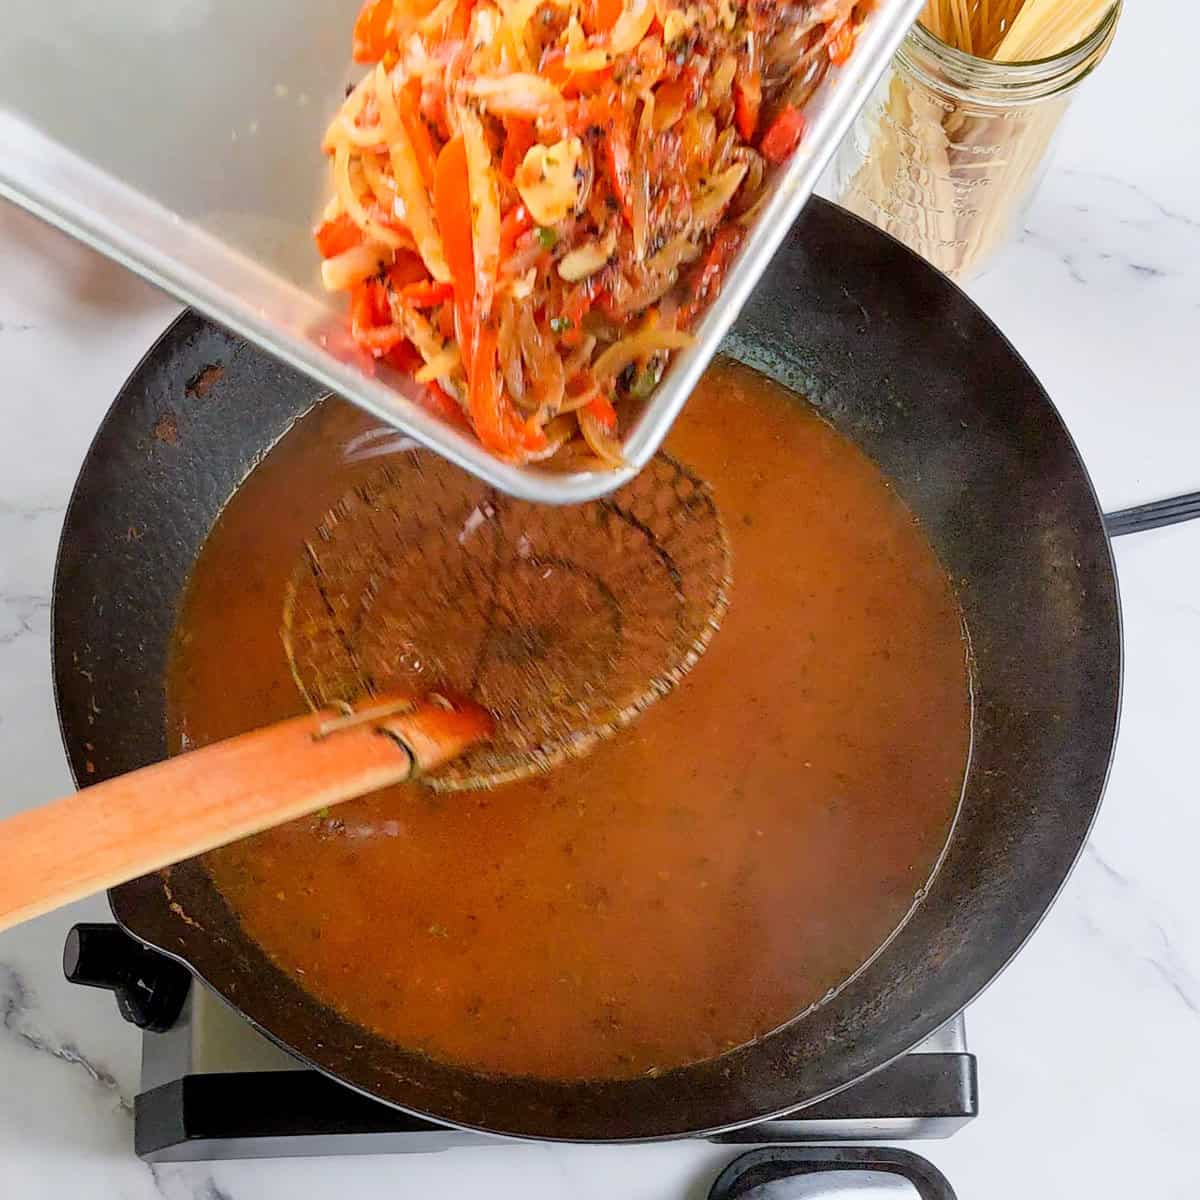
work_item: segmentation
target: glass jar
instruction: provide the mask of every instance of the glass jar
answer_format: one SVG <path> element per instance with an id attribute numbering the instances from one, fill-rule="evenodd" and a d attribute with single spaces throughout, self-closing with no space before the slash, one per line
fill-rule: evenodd
<path id="1" fill-rule="evenodd" d="M 1120 16 L 1121 0 L 1117 1 L 1087 39 L 1058 56 L 1033 62 L 1009 63 L 975 57 L 948 46 L 919 24 L 914 26 L 839 149 L 825 191 L 844 206 L 898 238 L 953 278 L 964 281 L 978 274 L 1020 224 L 1045 171 L 1058 128 L 1075 88 L 1100 63 L 1110 46 Z"/>

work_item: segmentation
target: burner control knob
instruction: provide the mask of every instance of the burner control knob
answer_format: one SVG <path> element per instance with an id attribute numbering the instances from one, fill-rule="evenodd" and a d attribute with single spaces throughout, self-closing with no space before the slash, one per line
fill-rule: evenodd
<path id="1" fill-rule="evenodd" d="M 191 976 L 185 967 L 137 941 L 117 925 L 105 923 L 82 923 L 74 926 L 67 935 L 63 957 L 64 974 L 70 983 L 110 990 L 115 994 L 120 1013 L 129 1022 L 148 1031 L 163 1032 L 171 1028 L 179 1016 L 188 992 Z"/>

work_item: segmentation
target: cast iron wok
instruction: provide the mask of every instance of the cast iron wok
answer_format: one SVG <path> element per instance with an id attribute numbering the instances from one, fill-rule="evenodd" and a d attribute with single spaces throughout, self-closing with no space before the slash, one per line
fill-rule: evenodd
<path id="1" fill-rule="evenodd" d="M 728 342 L 727 351 L 807 396 L 833 424 L 877 461 L 915 512 L 955 582 L 973 645 L 975 702 L 972 759 L 960 816 L 942 866 L 914 915 L 873 962 L 833 998 L 803 1018 L 716 1060 L 633 1081 L 566 1083 L 482 1076 L 404 1051 L 317 1003 L 247 938 L 195 862 L 117 888 L 109 895 L 117 918 L 133 936 L 178 958 L 272 1038 L 325 1072 L 368 1095 L 441 1121 L 507 1134 L 560 1139 L 640 1139 L 714 1131 L 780 1114 L 843 1088 L 916 1045 L 967 1004 L 996 976 L 1040 921 L 1079 854 L 1101 799 L 1117 726 L 1122 662 L 1118 597 L 1108 539 L 1086 471 L 1055 409 L 1034 376 L 992 324 L 952 284 L 887 236 L 826 203 L 814 202 L 795 227 Z M 110 410 L 87 456 L 65 522 L 54 587 L 54 672 L 64 742 L 77 780 L 89 783 L 164 757 L 164 662 L 175 609 L 192 563 L 227 497 L 292 421 L 318 399 L 318 386 L 190 312 L 173 324 L 131 376 Z"/>

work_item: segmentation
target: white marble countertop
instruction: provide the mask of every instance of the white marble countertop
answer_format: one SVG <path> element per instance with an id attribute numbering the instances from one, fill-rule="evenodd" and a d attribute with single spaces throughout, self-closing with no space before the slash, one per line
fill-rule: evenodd
<path id="1" fill-rule="evenodd" d="M 1042 1196 L 1192 1200 L 1200 1193 L 1200 1163 L 1192 1152 L 1200 1068 L 1200 813 L 1195 786 L 1196 680 L 1200 678 L 1200 529 L 1199 523 L 1117 542 L 1127 644 L 1124 716 L 1114 773 L 1095 835 L 1065 892 L 1028 948 L 969 1012 L 969 1038 L 980 1063 L 982 1116 L 952 1140 L 915 1146 L 945 1170 L 965 1200 Z M 1079 95 L 1057 157 L 1020 240 L 971 291 L 1036 369 L 1068 419 L 1107 508 L 1200 488 L 1200 394 L 1192 355 L 1200 328 L 1200 182 L 1195 155 L 1200 97 L 1192 79 L 1200 10 L 1162 0 L 1129 4 L 1111 57 Z M 103 995 L 66 986 L 59 971 L 63 934 L 71 922 L 107 916 L 104 900 L 96 898 L 0 936 L 0 1197 L 7 1199 L 330 1197 L 474 1196 L 700 1198 L 733 1151 L 695 1144 L 605 1148 L 535 1146 L 412 1157 L 285 1161 L 149 1168 L 132 1156 L 131 1099 L 136 1089 L 139 1039 Z M 135 278 L 14 209 L 0 205 L 0 764 L 4 781 L 0 812 L 14 811 L 70 789 L 53 708 L 49 668 L 49 589 L 57 534 L 74 475 L 97 423 L 122 381 L 178 307 Z"/>

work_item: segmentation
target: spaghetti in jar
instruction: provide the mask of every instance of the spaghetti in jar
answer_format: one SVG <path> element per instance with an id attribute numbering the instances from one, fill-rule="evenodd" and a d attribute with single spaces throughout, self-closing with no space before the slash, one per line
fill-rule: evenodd
<path id="1" fill-rule="evenodd" d="M 931 0 L 840 148 L 831 169 L 831 193 L 839 203 L 898 238 L 951 277 L 964 282 L 979 274 L 1020 225 L 1047 167 L 1061 121 L 1080 82 L 1100 63 L 1112 42 L 1122 6 L 1109 0 L 965 0 Z M 996 17 L 1007 8 L 1016 19 Z"/>

